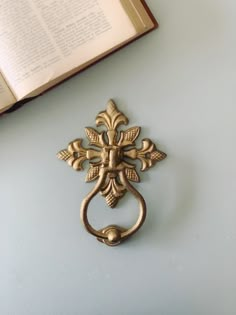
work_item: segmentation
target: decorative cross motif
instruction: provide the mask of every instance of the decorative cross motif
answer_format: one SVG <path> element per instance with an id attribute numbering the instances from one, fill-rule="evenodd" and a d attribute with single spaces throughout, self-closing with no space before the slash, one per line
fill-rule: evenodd
<path id="1" fill-rule="evenodd" d="M 79 171 L 83 169 L 83 163 L 88 159 L 90 166 L 86 178 L 87 182 L 93 181 L 98 178 L 102 179 L 95 191 L 99 190 L 102 196 L 104 196 L 109 207 L 114 208 L 117 204 L 119 199 L 123 197 L 127 190 L 133 190 L 133 194 L 137 195 L 134 190 L 137 192 L 128 181 L 140 182 L 139 176 L 136 170 L 136 165 L 129 162 L 130 159 L 134 160 L 139 159 L 141 163 L 141 171 L 146 171 L 156 163 L 162 160 L 166 157 L 165 153 L 157 149 L 154 143 L 149 139 L 143 139 L 141 149 L 136 148 L 135 141 L 139 136 L 141 127 L 132 127 L 124 131 L 118 131 L 118 127 L 123 124 L 128 125 L 128 120 L 126 116 L 118 110 L 114 102 L 110 100 L 105 111 L 100 112 L 96 118 L 96 126 L 104 125 L 108 130 L 99 132 L 92 128 L 84 128 L 90 145 L 98 149 L 86 148 L 82 146 L 82 139 L 77 139 L 71 142 L 67 149 L 62 150 L 57 154 L 58 158 L 65 161 L 76 170 Z M 89 232 L 103 239 L 110 238 L 106 236 L 102 237 L 91 228 Z M 111 239 L 109 245 L 118 240 L 117 237 L 112 241 Z M 124 231 L 120 227 L 119 232 Z"/>

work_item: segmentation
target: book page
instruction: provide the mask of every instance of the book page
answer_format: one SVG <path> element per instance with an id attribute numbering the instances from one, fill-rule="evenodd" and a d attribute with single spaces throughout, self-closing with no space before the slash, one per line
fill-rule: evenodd
<path id="1" fill-rule="evenodd" d="M 6 108 L 11 105 L 13 105 L 16 101 L 15 97 L 14 96 L 6 83 L 3 77 L 0 72 L 0 112 L 1 112 Z"/>
<path id="2" fill-rule="evenodd" d="M 59 77 L 77 67 L 86 63 L 135 36 L 137 33 L 119 0 L 72 0 L 68 1 L 56 0 L 1 0 L 0 21 L 0 64 L 4 74 L 10 83 L 13 90 L 18 99 L 20 99 L 39 87 Z"/>

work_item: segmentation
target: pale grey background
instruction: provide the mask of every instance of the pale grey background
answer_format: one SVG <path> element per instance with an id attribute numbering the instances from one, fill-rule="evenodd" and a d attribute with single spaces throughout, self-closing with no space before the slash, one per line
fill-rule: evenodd
<path id="1" fill-rule="evenodd" d="M 148 3 L 160 23 L 160 28 L 32 102 L 13 114 L 0 118 L 0 191 L 1 195 L 0 226 L 0 314 L 29 315 L 68 315 L 72 314 L 91 315 L 121 314 L 196 315 L 236 315 L 235 231 L 236 207 L 236 168 L 235 164 L 236 148 L 236 102 L 235 82 L 236 60 L 236 2 L 232 0 L 149 0 Z M 102 245 L 84 231 L 80 223 L 79 212 L 80 202 L 93 185 L 84 183 L 85 172 L 77 173 L 56 158 L 57 151 L 65 147 L 70 140 L 79 137 L 85 137 L 84 126 L 95 126 L 94 118 L 99 111 L 104 109 L 107 101 L 111 96 L 130 119 L 130 126 L 139 124 L 143 127 L 142 137 L 150 137 L 158 143 L 160 148 L 168 153 L 168 158 L 150 171 L 142 175 L 142 182 L 136 186 L 147 200 L 148 210 L 147 221 L 141 231 L 128 242 L 119 247 L 111 248 Z M 92 205 L 90 219 L 97 227 L 112 223 L 131 224 L 137 216 L 136 203 L 127 196 L 119 205 L 118 210 L 108 211 L 102 198 L 98 198 Z"/>

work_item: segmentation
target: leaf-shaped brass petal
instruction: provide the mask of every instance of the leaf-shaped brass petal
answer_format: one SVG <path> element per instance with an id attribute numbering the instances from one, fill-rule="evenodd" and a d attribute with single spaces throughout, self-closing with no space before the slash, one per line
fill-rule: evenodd
<path id="1" fill-rule="evenodd" d="M 62 150 L 57 153 L 57 158 L 61 160 L 67 161 L 71 156 L 71 154 L 68 150 L 64 149 L 66 150 Z"/>
<path id="2" fill-rule="evenodd" d="M 130 128 L 125 131 L 121 131 L 121 135 L 118 146 L 119 145 L 123 147 L 136 144 L 135 143 L 135 141 L 138 137 L 140 133 L 141 128 L 139 127 L 134 127 Z"/>
<path id="3" fill-rule="evenodd" d="M 99 176 L 99 172 L 100 168 L 99 166 L 93 166 L 91 165 L 88 171 L 86 178 L 86 182 L 89 182 L 94 180 Z"/>
<path id="4" fill-rule="evenodd" d="M 133 142 L 136 140 L 140 133 L 140 127 L 133 127 L 131 128 L 130 128 L 124 132 L 124 140 L 128 141 Z"/>
<path id="5" fill-rule="evenodd" d="M 126 168 L 125 171 L 126 177 L 127 175 L 128 180 L 135 182 L 140 182 L 140 179 L 138 174 L 134 168 Z"/>
<path id="6" fill-rule="evenodd" d="M 85 131 L 88 138 L 90 142 L 90 145 L 93 145 L 101 148 L 102 147 L 104 146 L 103 136 L 103 132 L 102 134 L 98 133 L 95 129 L 88 127 L 84 129 L 86 130 Z"/>

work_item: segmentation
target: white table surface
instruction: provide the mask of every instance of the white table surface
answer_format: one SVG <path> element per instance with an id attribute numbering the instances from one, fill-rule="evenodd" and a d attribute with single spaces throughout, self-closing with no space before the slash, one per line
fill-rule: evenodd
<path id="1" fill-rule="evenodd" d="M 71 315 L 143 314 L 174 315 L 235 315 L 236 263 L 235 243 L 236 239 L 236 162 L 236 91 L 235 87 L 236 71 L 236 1 L 182 0 L 177 1 L 147 0 L 160 25 L 159 29 L 132 44 L 11 114 L 0 117 L 0 315 L 7 315 Z M 141 231 L 121 246 L 110 248 L 99 243 L 84 230 L 80 222 L 79 211 L 81 201 L 94 185 L 84 183 L 86 172 L 75 172 L 64 163 L 56 159 L 56 153 L 67 146 L 68 141 L 81 137 L 85 138 L 84 127 L 88 126 L 95 127 L 95 117 L 98 112 L 105 109 L 108 98 L 114 98 L 119 108 L 130 118 L 130 126 L 142 126 L 141 138 L 149 137 L 159 144 L 159 148 L 168 153 L 168 158 L 147 173 L 141 174 L 142 183 L 136 185 L 147 201 L 148 217 Z M 137 216 L 137 204 L 127 195 L 120 203 L 118 209 L 108 211 L 103 198 L 99 197 L 91 205 L 90 219 L 95 226 L 102 227 L 110 223 L 131 224 Z"/>

